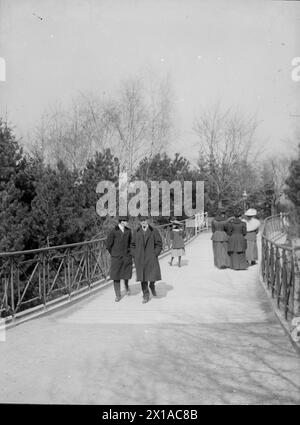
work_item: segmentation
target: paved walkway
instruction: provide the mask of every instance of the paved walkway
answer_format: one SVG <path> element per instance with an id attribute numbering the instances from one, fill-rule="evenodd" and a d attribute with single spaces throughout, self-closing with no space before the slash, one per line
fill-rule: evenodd
<path id="1" fill-rule="evenodd" d="M 266 295 L 258 280 L 258 265 L 246 271 L 218 270 L 213 265 L 210 233 L 204 233 L 187 247 L 182 268 L 168 266 L 169 257 L 161 260 L 163 280 L 157 284 L 158 297 L 143 305 L 139 282 L 131 281 L 132 296 L 123 298 L 120 303 L 114 303 L 113 287 L 107 287 L 92 297 L 47 316 L 30 321 L 8 330 L 6 342 L 0 342 L 0 379 L 1 385 L 0 402 L 39 403 L 142 404 L 300 404 L 300 358 L 276 318 Z"/>

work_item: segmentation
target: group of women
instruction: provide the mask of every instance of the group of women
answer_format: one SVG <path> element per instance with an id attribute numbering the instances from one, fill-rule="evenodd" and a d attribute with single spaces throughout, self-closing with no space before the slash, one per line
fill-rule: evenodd
<path id="1" fill-rule="evenodd" d="M 257 239 L 257 235 L 260 225 L 260 221 L 256 218 L 257 212 L 255 209 L 251 208 L 244 213 L 245 218 L 241 219 L 242 213 L 238 207 L 234 212 L 234 217 L 227 219 L 225 211 L 220 210 L 217 215 L 212 221 L 212 235 L 214 259 L 214 263 L 216 267 L 221 269 L 230 268 L 236 270 L 245 270 L 250 266 L 256 263 L 258 258 Z"/>

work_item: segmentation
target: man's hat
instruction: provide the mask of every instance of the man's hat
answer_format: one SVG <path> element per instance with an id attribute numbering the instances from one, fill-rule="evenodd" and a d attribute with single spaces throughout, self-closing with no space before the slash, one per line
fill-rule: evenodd
<path id="1" fill-rule="evenodd" d="M 139 221 L 149 220 L 149 216 L 145 215 L 143 215 L 139 214 L 138 217 L 137 217 Z"/>
<path id="2" fill-rule="evenodd" d="M 118 219 L 119 222 L 124 221 L 128 221 L 128 219 L 129 221 L 128 216 L 119 216 Z"/>

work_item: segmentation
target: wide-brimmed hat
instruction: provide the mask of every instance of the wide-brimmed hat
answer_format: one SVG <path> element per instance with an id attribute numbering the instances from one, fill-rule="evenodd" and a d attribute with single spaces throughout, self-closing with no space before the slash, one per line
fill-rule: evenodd
<path id="1" fill-rule="evenodd" d="M 249 209 L 245 212 L 246 217 L 247 216 L 256 216 L 257 214 L 257 210 L 253 208 L 251 208 Z"/>

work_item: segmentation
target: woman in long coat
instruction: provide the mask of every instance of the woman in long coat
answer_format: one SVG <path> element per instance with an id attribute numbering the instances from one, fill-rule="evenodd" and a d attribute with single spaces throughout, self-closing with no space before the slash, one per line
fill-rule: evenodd
<path id="1" fill-rule="evenodd" d="M 132 235 L 130 228 L 126 227 L 127 221 L 126 217 L 119 218 L 119 225 L 114 228 L 108 235 L 106 242 L 106 247 L 111 256 L 110 277 L 114 282 L 114 286 L 116 297 L 115 301 L 117 302 L 121 300 L 120 279 L 124 280 L 127 295 L 130 295 L 128 281 L 132 276 L 132 256 L 130 251 Z"/>
<path id="2" fill-rule="evenodd" d="M 219 211 L 216 217 L 212 221 L 212 233 L 213 233 L 211 238 L 213 246 L 214 261 L 214 265 L 218 268 L 223 269 L 231 266 L 230 259 L 228 253 L 228 241 L 227 228 L 228 226 L 226 216 L 224 211 Z"/>
<path id="3" fill-rule="evenodd" d="M 245 212 L 246 219 L 244 220 L 246 224 L 247 234 L 246 233 L 247 244 L 246 255 L 246 259 L 249 265 L 255 264 L 258 258 L 257 236 L 259 229 L 260 225 L 260 221 L 256 218 L 257 212 L 255 209 L 251 208 Z"/>
<path id="4" fill-rule="evenodd" d="M 228 243 L 228 251 L 230 258 L 230 267 L 235 270 L 244 270 L 248 268 L 248 264 L 246 260 L 245 252 L 247 247 L 247 241 L 245 237 L 247 233 L 246 224 L 239 218 L 241 214 L 240 210 L 235 210 L 234 215 L 235 218 L 228 222 L 227 232 L 229 236 Z"/>
<path id="5" fill-rule="evenodd" d="M 131 252 L 134 258 L 136 270 L 136 281 L 140 281 L 141 283 L 143 294 L 143 302 L 149 302 L 149 295 L 148 282 L 150 282 L 150 288 L 153 295 L 156 296 L 155 285 L 155 281 L 161 280 L 161 272 L 158 257 L 162 250 L 162 239 L 157 229 L 148 224 L 148 218 L 140 218 L 141 224 L 133 233 L 131 245 Z"/>

